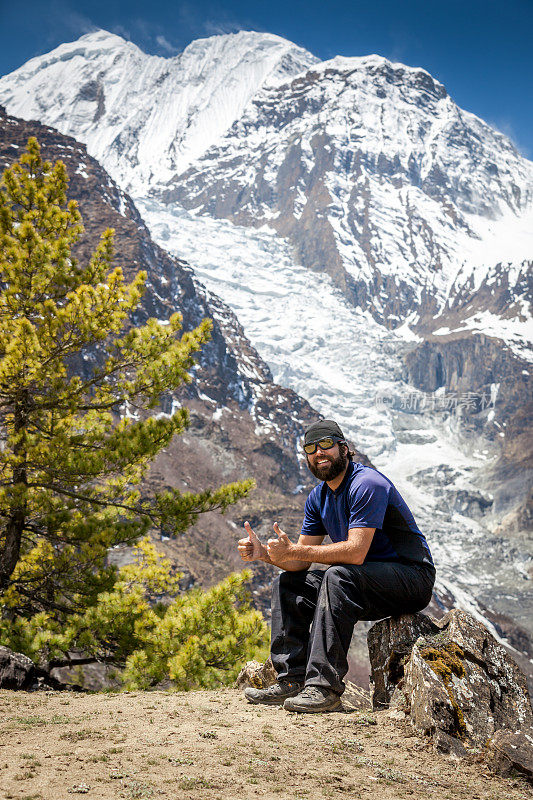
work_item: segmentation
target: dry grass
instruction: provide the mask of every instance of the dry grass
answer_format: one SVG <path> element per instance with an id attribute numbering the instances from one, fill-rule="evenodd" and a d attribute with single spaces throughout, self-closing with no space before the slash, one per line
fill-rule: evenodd
<path id="1" fill-rule="evenodd" d="M 490 774 L 481 760 L 455 761 L 434 751 L 427 742 L 414 735 L 407 724 L 390 719 L 386 713 L 338 712 L 325 715 L 293 715 L 280 709 L 248 705 L 236 689 L 210 692 L 103 694 L 88 695 L 0 692 L 0 797 L 4 800 L 65 800 L 79 794 L 95 800 L 147 800 L 164 797 L 174 800 L 226 800 L 255 798 L 299 800 L 375 798 L 392 800 L 437 798 L 441 800 L 521 800 L 532 795 L 522 779 L 501 779 Z"/>

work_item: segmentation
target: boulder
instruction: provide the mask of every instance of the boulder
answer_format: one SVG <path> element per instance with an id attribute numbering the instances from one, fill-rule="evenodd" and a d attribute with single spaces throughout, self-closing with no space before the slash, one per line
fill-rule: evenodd
<path id="1" fill-rule="evenodd" d="M 457 755 L 464 755 L 466 751 L 463 743 L 466 732 L 462 711 L 449 689 L 448 685 L 423 656 L 424 648 L 415 643 L 404 670 L 404 675 L 392 697 L 391 708 L 406 712 L 414 728 L 423 734 L 429 736 L 440 750 Z"/>
<path id="2" fill-rule="evenodd" d="M 274 684 L 277 679 L 277 675 L 275 671 L 270 658 L 263 664 L 254 660 L 247 662 L 240 672 L 236 680 L 235 684 L 237 688 L 244 688 L 248 687 L 259 688 L 266 688 Z"/>
<path id="3" fill-rule="evenodd" d="M 30 689 L 35 682 L 37 676 L 35 666 L 31 659 L 20 653 L 16 653 L 4 646 L 0 646 L 0 688 L 5 689 Z"/>
<path id="4" fill-rule="evenodd" d="M 496 732 L 489 742 L 487 747 L 489 760 L 494 771 L 501 775 L 508 776 L 518 772 L 533 783 L 533 728 L 513 732 L 503 729 Z"/>
<path id="5" fill-rule="evenodd" d="M 380 621 L 369 631 L 369 647 L 374 685 L 374 707 L 384 707 L 389 703 L 396 712 L 404 712 L 417 730 L 431 737 L 440 749 L 460 755 L 468 748 L 485 747 L 489 741 L 493 741 L 493 751 L 502 759 L 518 752 L 519 747 L 513 748 L 509 736 L 521 731 L 520 746 L 527 750 L 529 730 L 533 722 L 533 715 L 525 677 L 506 651 L 480 622 L 466 612 L 454 608 L 438 621 L 421 614 Z"/>
<path id="6" fill-rule="evenodd" d="M 405 661 L 409 656 L 413 646 L 419 637 L 431 635 L 440 631 L 439 627 L 429 616 L 420 613 L 415 614 L 406 614 L 399 617 L 384 619 L 372 626 L 368 632 L 367 638 L 371 669 L 372 703 L 375 710 L 388 707 L 393 693 L 399 681 L 403 676 L 403 666 Z"/>
<path id="7" fill-rule="evenodd" d="M 0 689 L 23 690 L 29 691 L 40 690 L 64 690 L 83 691 L 82 687 L 75 684 L 67 684 L 55 678 L 45 670 L 35 665 L 30 658 L 23 654 L 15 652 L 4 646 L 0 646 Z"/>

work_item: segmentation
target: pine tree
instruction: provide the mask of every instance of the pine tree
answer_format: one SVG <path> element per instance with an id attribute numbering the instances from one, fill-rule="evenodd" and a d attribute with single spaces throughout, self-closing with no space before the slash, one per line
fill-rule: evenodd
<path id="1" fill-rule="evenodd" d="M 124 577 L 105 561 L 112 546 L 137 543 L 153 526 L 177 533 L 185 530 L 203 510 L 224 509 L 251 490 L 251 480 L 196 494 L 182 494 L 175 490 L 150 494 L 144 479 L 152 459 L 189 424 L 187 410 L 180 407 L 170 415 L 152 414 L 162 395 L 188 380 L 195 354 L 210 337 L 210 321 L 204 320 L 195 330 L 179 335 L 182 317 L 176 313 L 163 323 L 151 318 L 141 327 L 130 327 L 129 318 L 141 300 L 146 274 L 141 272 L 128 283 L 119 267 L 113 267 L 113 230 L 106 230 L 88 264 L 82 265 L 70 254 L 84 227 L 75 201 L 67 202 L 68 180 L 64 164 L 42 162 L 38 142 L 32 138 L 20 160 L 4 172 L 0 186 L 0 596 L 3 610 L 0 625 L 0 640 L 45 663 L 67 657 L 75 650 L 122 666 L 141 647 L 143 639 L 133 632 L 133 619 L 146 636 L 166 618 L 173 603 L 184 605 L 167 573 L 165 591 L 173 602 L 153 610 L 146 588 L 125 589 Z M 224 595 L 225 605 L 240 604 L 245 624 L 227 651 L 259 641 L 265 632 L 244 601 L 242 577 L 233 576 Z M 103 609 L 115 606 L 117 631 L 106 639 Z M 144 609 L 138 620 L 119 610 L 131 601 Z"/>

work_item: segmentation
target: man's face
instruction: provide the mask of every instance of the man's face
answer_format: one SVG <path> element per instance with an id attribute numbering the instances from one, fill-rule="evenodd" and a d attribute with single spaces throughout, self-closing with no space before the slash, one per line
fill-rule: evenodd
<path id="1" fill-rule="evenodd" d="M 326 450 L 322 450 L 318 447 L 315 453 L 307 456 L 307 463 L 310 470 L 314 476 L 323 481 L 329 481 L 333 480 L 337 477 L 346 469 L 348 463 L 347 446 L 335 443 L 334 447 Z"/>

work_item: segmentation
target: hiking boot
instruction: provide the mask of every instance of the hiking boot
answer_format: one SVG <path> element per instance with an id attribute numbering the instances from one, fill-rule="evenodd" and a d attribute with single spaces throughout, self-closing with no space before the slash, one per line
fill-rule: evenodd
<path id="1" fill-rule="evenodd" d="M 336 710 L 342 708 L 340 696 L 331 690 L 320 686 L 308 685 L 298 695 L 288 699 L 283 703 L 283 708 L 288 711 L 306 713 L 316 713 Z"/>
<path id="2" fill-rule="evenodd" d="M 269 687 L 264 689 L 259 689 L 250 687 L 245 689 L 244 694 L 248 701 L 255 704 L 282 705 L 287 698 L 295 697 L 302 689 L 302 684 L 294 681 L 280 680 Z"/>

